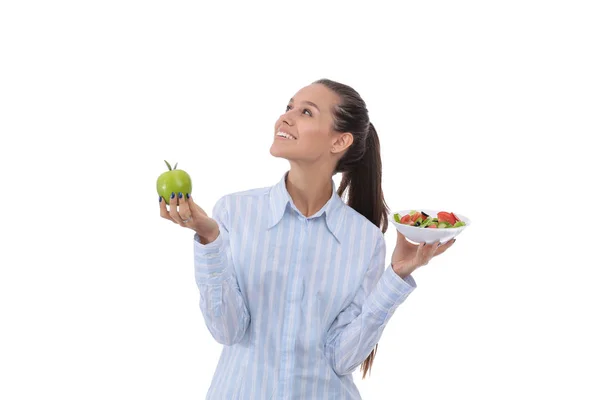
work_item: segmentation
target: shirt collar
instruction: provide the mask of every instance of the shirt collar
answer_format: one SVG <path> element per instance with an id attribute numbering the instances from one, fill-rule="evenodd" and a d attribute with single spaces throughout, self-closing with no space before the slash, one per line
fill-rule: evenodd
<path id="1" fill-rule="evenodd" d="M 288 206 L 300 215 L 302 215 L 293 202 L 286 187 L 286 179 L 289 172 L 288 170 L 276 185 L 272 187 L 269 194 L 270 208 L 270 223 L 267 229 L 270 229 L 279 223 L 283 217 Z M 338 242 L 341 242 L 340 233 L 344 215 L 344 203 L 337 193 L 335 183 L 332 178 L 332 193 L 328 202 L 315 214 L 308 218 L 310 219 L 317 218 L 324 214 L 327 227 L 334 236 Z"/>

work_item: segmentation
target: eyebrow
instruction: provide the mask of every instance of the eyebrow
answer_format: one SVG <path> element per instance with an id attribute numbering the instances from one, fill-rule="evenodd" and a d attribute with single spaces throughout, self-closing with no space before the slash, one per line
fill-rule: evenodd
<path id="1" fill-rule="evenodd" d="M 319 111 L 320 111 L 319 107 L 314 103 L 310 101 L 303 101 L 303 103 L 305 103 L 309 105 L 314 107 L 315 108 Z M 290 100 L 290 103 L 293 103 L 294 101 L 294 100 L 292 97 Z"/>

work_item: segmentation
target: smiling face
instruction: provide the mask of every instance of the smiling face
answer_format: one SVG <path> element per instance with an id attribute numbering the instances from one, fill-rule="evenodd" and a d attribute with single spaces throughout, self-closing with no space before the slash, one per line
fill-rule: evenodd
<path id="1" fill-rule="evenodd" d="M 333 129 L 334 122 L 331 110 L 338 103 L 339 99 L 335 93 L 323 85 L 319 84 L 313 84 L 303 88 L 295 94 L 286 107 L 286 112 L 276 121 L 274 129 L 274 141 L 271 147 L 270 151 L 273 156 L 287 159 L 291 162 L 304 163 L 321 163 L 333 167 L 341 156 L 343 151 L 352 144 L 352 134 L 336 132 Z"/>

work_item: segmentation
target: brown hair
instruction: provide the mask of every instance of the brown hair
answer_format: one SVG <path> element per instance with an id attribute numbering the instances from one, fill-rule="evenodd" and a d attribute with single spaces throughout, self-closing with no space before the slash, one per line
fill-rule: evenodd
<path id="1" fill-rule="evenodd" d="M 353 143 L 338 163 L 333 174 L 342 172 L 342 179 L 337 193 L 341 198 L 347 190 L 348 193 L 347 204 L 361 214 L 378 227 L 385 233 L 388 226 L 387 218 L 389 210 L 384 198 L 381 184 L 382 180 L 382 165 L 380 153 L 380 142 L 374 126 L 370 121 L 366 104 L 356 90 L 347 85 L 327 79 L 321 79 L 312 83 L 324 85 L 339 96 L 341 102 L 333 108 L 334 130 L 341 132 L 351 132 L 354 138 Z M 362 364 L 363 380 L 370 371 L 376 353 L 378 345 L 376 344 L 373 350 Z"/>

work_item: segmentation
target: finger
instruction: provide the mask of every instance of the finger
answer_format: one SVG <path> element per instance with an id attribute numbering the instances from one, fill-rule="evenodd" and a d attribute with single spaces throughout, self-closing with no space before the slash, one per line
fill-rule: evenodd
<path id="1" fill-rule="evenodd" d="M 429 244 L 428 243 L 426 250 L 425 255 L 427 259 L 427 262 L 434 256 L 435 252 L 439 247 L 440 241 L 438 240 Z"/>
<path id="2" fill-rule="evenodd" d="M 169 220 L 175 223 L 171 217 L 168 210 L 167 209 L 166 201 L 161 195 L 160 202 L 160 215 L 161 217 Z"/>
<path id="3" fill-rule="evenodd" d="M 434 256 L 440 255 L 440 254 L 444 253 L 447 249 L 453 245 L 456 240 L 457 239 L 452 239 L 441 245 L 435 250 Z"/>
<path id="4" fill-rule="evenodd" d="M 189 203 L 186 199 L 187 192 L 185 195 L 181 193 L 178 193 L 182 196 L 179 199 L 179 214 L 182 219 L 182 223 L 185 224 L 191 222 L 192 217 L 189 205 Z"/>
<path id="5" fill-rule="evenodd" d="M 428 248 L 428 246 L 426 242 L 420 242 L 418 246 L 415 258 L 416 259 L 419 266 L 427 264 L 428 260 L 426 257 L 426 253 Z"/>
<path id="6" fill-rule="evenodd" d="M 169 213 L 172 219 L 172 220 L 181 225 L 183 225 L 182 222 L 181 218 L 178 212 L 177 205 L 177 197 L 174 192 L 172 192 L 170 200 L 170 207 Z"/>
<path id="7" fill-rule="evenodd" d="M 439 242 L 440 241 L 436 241 L 428 244 L 424 242 L 420 245 L 421 249 L 420 250 L 419 261 L 420 265 L 427 265 L 431 259 Z M 418 253 L 419 255 L 419 250 Z"/>
<path id="8" fill-rule="evenodd" d="M 425 245 L 422 251 L 422 260 L 424 265 L 427 265 L 432 257 L 438 242 L 437 241 Z"/>
<path id="9" fill-rule="evenodd" d="M 206 212 L 198 205 L 193 201 L 193 198 L 191 194 L 190 194 L 188 199 L 187 200 L 189 204 L 191 214 L 193 218 L 201 218 L 202 216 L 206 217 L 208 216 Z"/>

